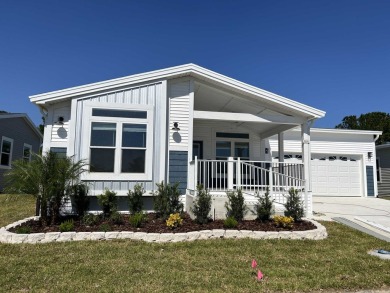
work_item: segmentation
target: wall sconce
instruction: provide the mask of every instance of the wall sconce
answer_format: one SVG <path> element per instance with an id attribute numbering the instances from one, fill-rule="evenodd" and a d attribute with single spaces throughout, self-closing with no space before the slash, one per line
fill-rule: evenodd
<path id="1" fill-rule="evenodd" d="M 370 160 L 373 156 L 373 152 L 368 152 L 368 157 Z"/>
<path id="2" fill-rule="evenodd" d="M 57 121 L 56 124 L 63 125 L 64 123 L 64 117 L 63 116 L 59 116 Z"/>
<path id="3" fill-rule="evenodd" d="M 177 131 L 179 131 L 181 129 L 177 126 L 179 126 L 179 123 L 178 122 L 174 122 L 173 125 L 173 126 L 172 130 Z"/>
<path id="4" fill-rule="evenodd" d="M 269 153 L 269 149 L 267 148 L 265 148 L 265 154 L 268 154 Z"/>

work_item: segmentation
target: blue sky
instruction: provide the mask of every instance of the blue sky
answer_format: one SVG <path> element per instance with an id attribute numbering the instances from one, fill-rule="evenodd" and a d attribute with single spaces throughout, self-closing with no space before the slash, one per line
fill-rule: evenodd
<path id="1" fill-rule="evenodd" d="M 34 1 L 0 0 L 0 109 L 12 112 L 27 112 L 37 125 L 40 121 L 40 114 L 37 108 L 29 102 L 28 96 L 36 94 L 191 62 L 245 82 L 326 111 L 326 117 L 317 121 L 315 126 L 332 128 L 341 121 L 344 116 L 375 111 L 390 112 L 390 1 L 384 0 L 290 1 L 117 1 L 82 0 L 74 1 Z"/>

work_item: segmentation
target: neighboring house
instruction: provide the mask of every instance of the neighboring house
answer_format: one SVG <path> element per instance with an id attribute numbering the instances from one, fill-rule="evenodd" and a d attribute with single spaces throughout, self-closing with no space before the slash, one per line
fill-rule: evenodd
<path id="1" fill-rule="evenodd" d="M 2 191 L 4 187 L 4 173 L 12 168 L 12 162 L 19 159 L 22 159 L 30 162 L 32 153 L 38 153 L 42 142 L 42 135 L 34 124 L 26 114 L 12 113 L 0 113 L 0 155 L 1 155 L 0 162 L 0 191 Z"/>
<path id="2" fill-rule="evenodd" d="M 196 185 L 201 184 L 212 192 L 216 199 L 223 197 L 226 191 L 241 188 L 244 192 L 247 201 L 253 203 L 255 192 L 263 193 L 269 188 L 272 196 L 281 204 L 290 187 L 302 190 L 307 215 L 311 214 L 312 181 L 310 144 L 311 138 L 311 126 L 313 121 L 324 116 L 325 112 L 244 83 L 193 64 L 179 66 L 32 96 L 30 100 L 38 106 L 43 113 L 47 113 L 43 146 L 44 151 L 54 151 L 85 160 L 89 163 L 89 170 L 81 179 L 89 184 L 91 196 L 96 196 L 108 188 L 123 196 L 137 183 L 142 183 L 146 190 L 145 199 L 151 209 L 151 193 L 159 182 L 179 182 L 188 209 L 196 193 Z M 298 135 L 291 151 L 288 146 L 289 142 L 287 131 L 298 127 Z M 356 162 L 351 156 L 347 160 L 359 163 L 360 169 L 370 165 L 363 153 L 359 151 Z M 358 140 L 370 143 L 365 134 L 359 135 L 351 134 L 350 146 Z M 224 215 L 223 202 L 217 203 L 215 199 L 212 205 L 219 217 Z M 300 158 L 295 162 L 285 162 L 285 149 Z M 323 154 L 333 154 L 332 144 L 326 144 Z M 341 149 L 336 152 L 337 157 L 353 154 L 354 149 L 339 153 Z M 361 169 L 362 191 L 364 184 L 366 169 Z M 335 130 L 336 140 L 347 133 Z M 277 160 L 271 158 L 276 150 L 281 154 Z M 278 142 L 279 148 L 271 141 L 274 136 Z"/>
<path id="3" fill-rule="evenodd" d="M 378 195 L 381 196 L 387 195 L 388 197 L 390 194 L 390 143 L 386 144 L 376 146 L 376 154 L 377 170 L 376 175 L 378 179 Z"/>

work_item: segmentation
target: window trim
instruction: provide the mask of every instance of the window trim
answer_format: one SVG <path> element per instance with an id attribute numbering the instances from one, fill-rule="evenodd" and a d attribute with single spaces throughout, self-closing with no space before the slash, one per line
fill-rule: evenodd
<path id="1" fill-rule="evenodd" d="M 31 162 L 32 150 L 32 145 L 25 143 L 24 142 L 23 148 L 22 157 L 24 161 L 27 157 L 24 156 L 24 152 L 26 147 L 29 149 L 29 153 L 28 162 Z"/>
<path id="2" fill-rule="evenodd" d="M 248 132 L 234 132 L 235 134 L 237 133 L 248 134 L 248 138 L 235 138 L 221 137 L 217 137 L 217 133 L 222 133 L 222 131 L 214 131 L 214 158 L 217 159 L 217 143 L 220 142 L 230 142 L 231 144 L 231 149 L 229 158 L 230 157 L 235 157 L 235 143 L 248 143 L 248 148 L 249 154 L 248 159 L 242 159 L 245 160 L 251 160 L 251 152 L 252 154 L 251 147 L 251 134 Z M 226 133 L 231 133 L 229 132 L 223 132 Z"/>
<path id="3" fill-rule="evenodd" d="M 13 145 L 14 140 L 8 137 L 4 136 L 2 136 L 0 148 L 0 161 L 1 163 L 1 157 L 3 153 L 3 142 L 6 141 L 10 142 L 11 144 L 11 146 L 9 156 L 9 164 L 7 165 L 3 165 L 0 163 L 0 168 L 3 169 L 10 169 L 12 164 Z"/>
<path id="4" fill-rule="evenodd" d="M 82 158 L 89 162 L 90 162 L 90 154 L 91 132 L 92 122 L 99 122 L 116 123 L 116 132 L 117 132 L 115 144 L 115 153 L 114 172 L 88 172 L 84 172 L 82 175 L 82 180 L 116 181 L 121 180 L 152 180 L 153 176 L 153 165 L 154 143 L 153 139 L 154 127 L 154 107 L 151 105 L 140 105 L 117 103 L 118 104 L 93 102 L 85 102 L 85 106 L 83 112 L 84 122 L 82 133 L 84 141 L 82 149 Z M 147 128 L 146 140 L 145 163 L 145 173 L 121 173 L 122 157 L 122 132 L 124 124 L 145 124 Z M 96 108 L 115 110 L 126 110 L 147 111 L 147 118 L 134 118 L 112 117 L 92 116 L 92 109 L 98 109 Z"/>

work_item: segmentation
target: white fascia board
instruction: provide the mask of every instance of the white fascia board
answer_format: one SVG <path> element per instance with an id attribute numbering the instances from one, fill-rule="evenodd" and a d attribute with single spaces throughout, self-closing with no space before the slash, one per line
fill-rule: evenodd
<path id="1" fill-rule="evenodd" d="M 23 113 L 19 113 L 13 114 L 14 113 L 10 113 L 8 114 L 4 114 L 0 115 L 0 119 L 15 118 L 24 118 L 27 123 L 40 138 L 42 140 L 43 138 L 42 134 L 40 132 L 37 128 L 37 127 L 29 117 L 27 114 Z"/>
<path id="2" fill-rule="evenodd" d="M 286 106 L 313 118 L 320 118 L 325 116 L 325 112 L 275 94 L 250 85 L 207 69 L 194 64 L 187 64 L 179 66 L 143 73 L 115 79 L 84 85 L 56 91 L 35 95 L 29 97 L 30 101 L 37 104 L 44 104 L 47 102 L 70 98 L 77 96 L 87 95 L 91 93 L 134 84 L 148 82 L 155 80 L 161 80 L 175 78 L 185 76 L 193 76 L 202 79 L 210 80 L 211 82 L 218 83 L 255 96 L 257 98 L 266 100 L 270 102 Z"/>
<path id="3" fill-rule="evenodd" d="M 337 133 L 362 135 L 382 135 L 382 131 L 378 131 L 362 130 L 344 129 L 340 129 L 334 128 L 336 129 L 320 128 L 311 128 L 312 133 L 313 132 L 320 133 Z"/>
<path id="4" fill-rule="evenodd" d="M 268 115 L 257 115 L 246 113 L 221 112 L 207 111 L 194 111 L 194 119 L 214 120 L 223 121 L 231 121 L 248 122 L 281 124 L 285 124 L 298 125 L 303 123 L 303 120 L 295 117 L 286 116 Z"/>

